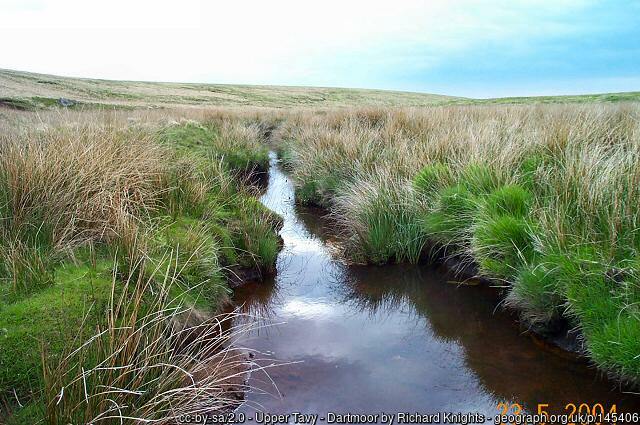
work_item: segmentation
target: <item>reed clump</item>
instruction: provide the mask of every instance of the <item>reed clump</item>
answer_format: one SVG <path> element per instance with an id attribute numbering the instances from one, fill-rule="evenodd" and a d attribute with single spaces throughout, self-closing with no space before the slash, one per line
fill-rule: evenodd
<path id="1" fill-rule="evenodd" d="M 98 320 L 88 339 L 69 345 L 55 361 L 43 350 L 44 378 L 44 404 L 31 408 L 30 415 L 42 408 L 45 422 L 53 424 L 110 422 L 131 423 L 148 422 L 172 424 L 185 415 L 229 412 L 239 405 L 247 388 L 247 374 L 253 363 L 246 353 L 234 346 L 237 339 L 251 328 L 250 321 L 238 326 L 235 322 L 236 313 L 207 317 L 187 326 L 181 316 L 194 314 L 190 305 L 182 298 L 173 298 L 171 288 L 173 276 L 180 275 L 175 269 L 152 271 L 162 274 L 160 278 L 140 279 L 145 273 L 132 274 L 123 282 L 112 281 L 111 294 L 102 319 Z M 153 288 L 154 297 L 148 297 Z"/>

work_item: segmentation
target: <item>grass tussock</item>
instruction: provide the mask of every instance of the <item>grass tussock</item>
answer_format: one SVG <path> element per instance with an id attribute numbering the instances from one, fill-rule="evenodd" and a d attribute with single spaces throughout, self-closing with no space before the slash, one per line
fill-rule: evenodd
<path id="1" fill-rule="evenodd" d="M 57 361 L 53 361 L 43 352 L 44 374 L 44 403 L 31 411 L 42 408 L 46 424 L 113 422 L 137 423 L 141 422 L 174 423 L 183 415 L 216 411 L 224 412 L 237 407 L 246 389 L 246 373 L 252 362 L 241 350 L 233 347 L 234 341 L 252 325 L 234 326 L 234 314 L 207 318 L 194 325 L 182 326 L 180 316 L 193 314 L 189 306 L 170 296 L 171 277 L 177 271 L 166 270 L 159 289 L 154 279 L 120 282 L 113 280 L 106 318 L 100 321 L 90 338 L 67 347 Z M 151 286 L 156 286 L 154 297 L 149 301 Z"/>
<path id="2" fill-rule="evenodd" d="M 0 143 L 3 152 L 0 158 L 0 213 L 2 220 L 0 227 L 0 268 L 13 291 L 29 291 L 50 282 L 48 270 L 59 254 L 96 241 L 124 240 L 125 229 L 133 227 L 159 207 L 158 202 L 163 189 L 160 179 L 166 168 L 161 147 L 142 135 L 126 135 L 120 131 L 97 128 L 82 128 L 64 127 L 45 132 L 34 132 L 25 136 L 4 135 Z"/>
<path id="3" fill-rule="evenodd" d="M 353 260 L 361 262 L 386 263 L 390 261 L 407 261 L 416 262 L 419 258 L 426 242 L 426 235 L 419 222 L 420 205 L 416 203 L 416 198 L 412 190 L 404 186 L 391 184 L 384 176 L 375 176 L 379 178 L 344 185 L 333 200 L 335 218 L 344 231 L 350 235 L 348 249 L 354 248 Z"/>
<path id="4" fill-rule="evenodd" d="M 355 260 L 377 263 L 391 261 L 419 261 L 422 252 L 435 245 L 478 265 L 481 274 L 504 282 L 510 287 L 506 303 L 520 311 L 524 319 L 537 325 L 551 324 L 562 317 L 583 331 L 586 351 L 603 370 L 637 382 L 640 378 L 640 316 L 638 312 L 639 235 L 640 111 L 636 104 L 457 107 L 394 110 L 382 109 L 358 109 L 294 114 L 279 129 L 279 149 L 291 170 L 303 201 L 324 205 L 334 211 L 351 246 L 347 253 Z"/>

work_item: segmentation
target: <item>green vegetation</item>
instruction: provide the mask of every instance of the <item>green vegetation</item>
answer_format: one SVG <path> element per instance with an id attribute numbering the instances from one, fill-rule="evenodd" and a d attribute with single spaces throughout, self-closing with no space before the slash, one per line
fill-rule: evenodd
<path id="1" fill-rule="evenodd" d="M 639 113 L 637 105 L 619 105 L 433 108 L 425 111 L 395 111 L 366 109 L 328 112 L 324 114 L 299 113 L 283 124 L 280 151 L 284 152 L 301 195 L 330 208 L 346 236 L 349 256 L 359 262 L 419 261 L 435 247 L 477 265 L 480 275 L 500 281 L 509 287 L 506 304 L 520 312 L 524 321 L 551 329 L 558 320 L 565 320 L 583 332 L 586 353 L 601 369 L 624 380 L 640 382 L 640 291 L 639 287 L 640 217 L 640 190 L 636 183 L 640 174 Z M 622 95 L 602 101 L 633 100 L 635 95 Z"/>
<path id="2" fill-rule="evenodd" d="M 2 97 L 0 100 L 0 105 L 6 107 L 13 109 L 22 110 L 35 110 L 35 105 L 31 102 L 27 100 L 19 98 L 6 97 Z"/>
<path id="3" fill-rule="evenodd" d="M 22 396 L 29 389 L 36 390 L 42 386 L 42 372 L 41 345 L 46 344 L 48 352 L 56 356 L 63 352 L 70 338 L 78 338 L 75 332 L 70 334 L 70 329 L 80 329 L 83 321 L 88 320 L 87 327 L 94 329 L 98 315 L 85 316 L 93 304 L 105 303 L 108 299 L 111 288 L 109 263 L 103 263 L 98 266 L 74 266 L 70 264 L 61 265 L 56 271 L 54 280 L 51 285 L 32 295 L 6 305 L 0 311 L 0 320 L 3 330 L 2 351 L 0 355 L 0 380 L 3 386 L 3 390 L 14 389 Z M 92 307 L 94 311 L 104 311 L 105 305 Z"/>
<path id="4" fill-rule="evenodd" d="M 460 249 L 468 246 L 471 236 L 471 228 L 477 208 L 477 203 L 473 194 L 463 185 L 454 185 L 449 187 L 445 187 L 434 193 L 435 199 L 432 213 L 422 216 L 423 225 L 425 233 L 438 242 L 444 245 L 456 244 Z"/>
<path id="5" fill-rule="evenodd" d="M 513 280 L 520 267 L 529 263 L 533 260 L 534 254 L 533 226 L 528 220 L 530 209 L 531 196 L 523 187 L 516 185 L 505 185 L 491 192 L 486 196 L 476 217 L 471 245 L 473 254 L 482 272 L 489 276 Z"/>
<path id="6" fill-rule="evenodd" d="M 181 125 L 169 127 L 162 132 L 161 139 L 172 146 L 176 146 L 182 153 L 208 156 L 207 161 L 217 160 L 221 161 L 233 171 L 246 174 L 254 172 L 263 173 L 268 170 L 268 148 L 265 144 L 262 129 L 258 124 L 250 123 L 242 124 L 221 120 L 216 122 L 201 123 L 191 122 Z"/>
<path id="7" fill-rule="evenodd" d="M 448 166 L 443 163 L 438 162 L 427 165 L 420 170 L 413 180 L 413 186 L 416 192 L 423 196 L 429 196 L 435 194 L 445 187 L 451 184 L 452 174 Z"/>
<path id="8" fill-rule="evenodd" d="M 99 386 L 118 388 L 114 397 L 122 400 L 121 415 L 151 419 L 161 417 L 179 405 L 184 413 L 194 406 L 186 397 L 153 398 L 161 392 L 183 387 L 185 375 L 161 369 L 142 373 L 136 364 L 174 365 L 179 371 L 197 370 L 221 350 L 222 334 L 200 343 L 218 350 L 200 355 L 195 346 L 189 349 L 195 362 L 188 362 L 175 345 L 182 342 L 166 330 L 178 323 L 183 312 L 198 309 L 188 316 L 204 317 L 192 325 L 199 333 L 228 296 L 227 275 L 232 267 L 250 268 L 272 274 L 280 243 L 276 233 L 282 221 L 258 202 L 246 184 L 254 173 L 265 171 L 269 159 L 256 125 L 248 121 L 223 124 L 218 121 L 176 123 L 129 128 L 96 116 L 68 116 L 51 127 L 24 132 L 11 129 L 1 135 L 0 169 L 0 403 L 14 410 L 9 423 L 33 423 L 44 418 L 47 423 L 76 423 L 89 421 L 109 409 Z M 138 377 L 100 372 L 105 362 L 115 368 L 126 364 Z M 88 384 L 93 397 L 89 401 L 77 377 L 78 372 L 86 379 L 85 370 L 94 370 Z M 224 404 L 219 390 L 209 402 L 213 409 Z M 146 388 L 158 379 L 164 383 L 153 391 Z M 64 403 L 56 403 L 64 386 Z M 195 397 L 201 403 L 206 391 Z"/>
<path id="9" fill-rule="evenodd" d="M 201 317 L 191 326 L 188 319 L 196 314 L 185 299 L 172 296 L 172 276 L 177 273 L 177 269 L 167 270 L 164 275 L 152 275 L 148 280 L 135 277 L 144 275 L 144 266 L 141 262 L 134 273 L 104 286 L 107 292 L 105 305 L 90 304 L 86 307 L 84 317 L 95 319 L 97 327 L 87 319 L 73 328 L 79 332 L 74 338 L 49 332 L 60 339 L 56 343 L 42 345 L 42 397 L 17 410 L 8 419 L 8 424 L 37 423 L 66 424 L 71 423 L 89 423 L 100 420 L 108 420 L 128 422 L 174 420 L 185 414 L 192 414 L 203 406 L 217 412 L 238 406 L 231 398 L 234 394 L 225 391 L 225 385 L 233 382 L 238 372 L 246 369 L 248 360 L 229 343 L 243 330 L 230 328 L 234 315 L 219 315 L 215 317 Z"/>
<path id="10" fill-rule="evenodd" d="M 419 258 L 426 242 L 426 238 L 418 221 L 419 210 L 410 194 L 405 192 L 401 188 L 381 179 L 363 184 L 346 184 L 339 190 L 339 194 L 336 198 L 336 216 L 344 216 L 352 218 L 345 230 L 351 234 L 350 244 L 359 247 L 353 254 L 353 259 L 359 262 L 385 263 L 391 260 L 416 262 Z"/>

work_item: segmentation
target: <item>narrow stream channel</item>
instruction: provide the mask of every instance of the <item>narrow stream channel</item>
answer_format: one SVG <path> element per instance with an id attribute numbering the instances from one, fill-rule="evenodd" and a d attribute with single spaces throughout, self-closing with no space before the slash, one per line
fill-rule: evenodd
<path id="1" fill-rule="evenodd" d="M 280 323 L 254 332 L 242 344 L 265 354 L 257 355 L 289 363 L 269 370 L 269 376 L 277 386 L 279 394 L 263 372 L 254 372 L 249 383 L 260 390 L 249 392 L 246 403 L 238 410 L 253 419 L 257 409 L 270 413 L 318 413 L 322 417 L 328 413 L 481 412 L 493 420 L 500 402 L 517 403 L 526 411 L 536 413 L 538 403 L 547 404 L 550 412 L 564 413 L 567 403 L 602 404 L 607 411 L 613 403 L 620 410 L 640 412 L 640 397 L 621 391 L 586 364 L 551 353 L 521 333 L 512 316 L 498 308 L 495 293 L 489 288 L 455 285 L 450 277 L 430 266 L 393 265 L 382 267 L 347 266 L 333 258 L 318 215 L 295 205 L 293 185 L 272 154 L 268 188 L 261 201 L 285 219 L 281 233 L 285 247 L 278 257 L 276 277 L 271 282 L 250 284 L 235 291 L 234 302 L 244 310 L 261 317 L 268 323 Z"/>

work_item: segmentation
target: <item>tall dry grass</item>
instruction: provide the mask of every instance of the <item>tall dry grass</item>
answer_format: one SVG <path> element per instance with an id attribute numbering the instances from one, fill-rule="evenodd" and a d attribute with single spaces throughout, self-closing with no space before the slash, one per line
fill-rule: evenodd
<path id="1" fill-rule="evenodd" d="M 10 280 L 14 289 L 40 279 L 49 260 L 53 261 L 57 255 L 91 243 L 125 244 L 121 247 L 130 251 L 132 243 L 148 236 L 140 235 L 150 223 L 150 217 L 159 212 L 178 213 L 177 209 L 202 208 L 211 190 L 230 193 L 229 187 L 237 184 L 224 168 L 230 167 L 242 171 L 252 171 L 255 163 L 263 166 L 268 159 L 262 136 L 264 129 L 257 122 L 257 110 L 157 110 L 66 113 L 49 112 L 38 115 L 13 113 L 0 121 L 0 249 L 2 278 Z M 176 129 L 173 143 L 159 143 L 158 139 Z M 202 133 L 179 132 L 184 129 L 202 129 Z"/>
<path id="2" fill-rule="evenodd" d="M 458 107 L 397 110 L 374 109 L 329 111 L 323 114 L 306 113 L 295 115 L 278 132 L 293 175 L 301 189 L 306 185 L 312 186 L 314 201 L 339 208 L 345 202 L 355 202 L 354 196 L 338 196 L 345 191 L 357 192 L 362 183 L 377 186 L 381 191 L 386 186 L 409 188 L 416 174 L 427 164 L 444 163 L 451 169 L 454 181 L 470 165 L 479 164 L 489 167 L 500 184 L 514 183 L 523 175 L 522 163 L 531 157 L 542 156 L 549 159 L 547 166 L 537 170 L 537 185 L 545 191 L 544 197 L 556 205 L 541 205 L 540 217 L 548 221 L 549 233 L 564 235 L 574 233 L 569 229 L 556 227 L 568 225 L 564 209 L 573 208 L 571 219 L 578 218 L 585 223 L 579 227 L 587 236 L 602 225 L 598 220 L 609 223 L 613 232 L 607 235 L 607 239 L 615 238 L 615 228 L 636 228 L 636 215 L 631 205 L 640 198 L 635 189 L 636 170 L 638 166 L 639 110 L 635 105 L 595 105 L 583 106 Z"/>
<path id="3" fill-rule="evenodd" d="M 139 217 L 156 208 L 161 190 L 161 177 L 167 171 L 166 152 L 148 136 L 140 134 L 132 136 L 122 131 L 91 126 L 80 128 L 58 128 L 52 131 L 31 133 L 25 138 L 3 137 L 0 141 L 2 148 L 0 167 L 4 213 L 11 221 L 7 226 L 18 227 L 29 222 L 33 217 L 54 224 L 54 240 L 57 245 L 77 243 L 87 239 L 109 237 L 118 227 L 118 223 L 130 216 Z"/>
<path id="4" fill-rule="evenodd" d="M 147 219 L 158 208 L 162 193 L 168 189 L 162 183 L 168 168 L 168 153 L 148 135 L 94 122 L 74 123 L 64 122 L 56 127 L 4 133 L 0 136 L 0 256 L 3 278 L 11 280 L 14 289 L 27 285 L 30 279 L 36 279 L 48 258 L 89 243 L 133 239 L 141 222 Z"/>

